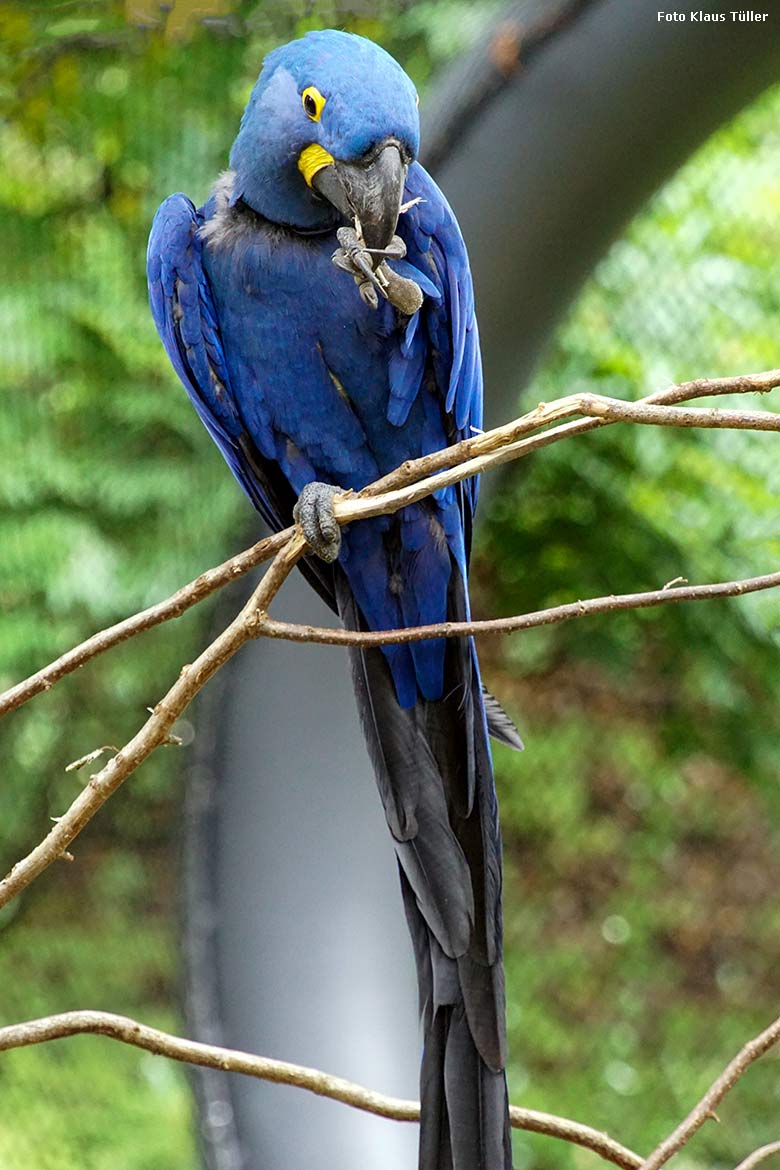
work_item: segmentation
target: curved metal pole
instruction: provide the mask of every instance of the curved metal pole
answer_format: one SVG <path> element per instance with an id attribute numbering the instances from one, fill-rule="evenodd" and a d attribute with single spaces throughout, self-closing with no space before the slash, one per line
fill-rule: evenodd
<path id="1" fill-rule="evenodd" d="M 437 164 L 435 175 L 456 210 L 470 249 L 485 363 L 488 422 L 502 420 L 529 379 L 555 326 L 599 258 L 645 201 L 713 131 L 780 77 L 780 21 L 773 12 L 768 23 L 671 23 L 657 20 L 657 7 L 648 0 L 600 0 L 578 7 L 577 16 L 542 42 L 524 66 L 521 47 L 530 34 L 526 5 L 519 5 L 502 19 L 480 47 L 443 81 L 429 106 L 429 149 Z M 506 58 L 512 35 L 517 39 L 521 63 L 472 120 L 460 117 L 466 129 L 459 135 L 446 114 L 463 106 L 464 92 L 476 98 L 498 80 L 494 59 Z M 696 3 L 707 12 L 730 13 L 730 2 Z M 442 139 L 450 146 L 446 159 L 441 157 Z"/>
<path id="2" fill-rule="evenodd" d="M 211 739 L 189 781 L 187 957 L 191 1024 L 196 1036 L 320 1066 L 404 1097 L 416 1094 L 417 1044 L 412 965 L 390 847 L 356 720 L 345 656 L 336 650 L 264 642 L 247 649 L 227 668 L 225 681 L 198 713 L 200 736 Z M 437 176 L 459 215 L 472 258 L 485 359 L 488 415 L 493 421 L 510 414 L 554 327 L 597 258 L 654 189 L 721 123 L 778 76 L 780 26 L 660 24 L 648 0 L 570 0 L 569 4 L 522 4 L 503 18 L 484 43 L 443 81 L 429 107 L 428 140 Z M 381 1170 L 415 1165 L 415 1127 L 395 1126 L 281 1089 L 206 1073 L 198 1077 L 204 1152 L 210 1170 L 268 1167 L 274 1170 Z M 322 624 L 329 618 L 302 580 L 288 582 L 280 606 L 285 615 Z M 535 39 L 533 20 L 549 20 L 551 10 L 569 15 Z M 518 64 L 512 68 L 514 35 Z"/>

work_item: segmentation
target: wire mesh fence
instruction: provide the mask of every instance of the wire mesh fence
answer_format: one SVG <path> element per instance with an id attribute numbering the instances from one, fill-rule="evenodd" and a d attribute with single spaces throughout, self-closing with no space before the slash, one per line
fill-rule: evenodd
<path id="1" fill-rule="evenodd" d="M 263 49 L 313 24 L 342 23 L 385 41 L 424 87 L 445 61 L 477 39 L 495 8 L 439 2 L 369 12 L 203 3 L 164 9 L 135 0 L 127 5 L 5 5 L 2 12 L 5 89 L 14 115 L 0 128 L 0 182 L 9 268 L 0 295 L 5 357 L 0 375 L 0 677 L 10 683 L 91 631 L 158 598 L 234 548 L 250 516 L 168 372 L 145 308 L 142 256 L 153 207 L 171 189 L 202 196 L 220 168 Z M 776 730 L 777 601 L 767 597 L 658 614 L 616 616 L 483 646 L 487 677 L 520 725 L 528 747 L 521 758 L 496 752 L 507 858 L 506 905 L 512 1100 L 585 1119 L 643 1151 L 673 1123 L 742 1041 L 776 1014 L 780 808 Z M 494 496 L 482 520 L 474 575 L 481 612 L 517 612 L 585 595 L 654 587 L 678 576 L 710 581 L 769 570 L 780 551 L 776 514 L 779 467 L 770 435 L 631 433 L 613 429 L 542 454 Z M 774 263 L 780 241 L 780 93 L 774 89 L 719 132 L 652 201 L 602 261 L 562 328 L 528 395 L 541 399 L 580 389 L 634 396 L 675 379 L 776 366 L 779 292 Z M 60 870 L 0 919 L 0 1011 L 4 1022 L 72 1007 L 105 1007 L 178 1028 L 176 934 L 177 762 L 170 754 L 150 763 L 78 845 L 76 866 Z M 192 1167 L 197 1130 L 183 1073 L 142 1054 L 88 1038 L 4 1056 L 0 1066 L 0 1166 L 8 1170 Z M 2 862 L 9 866 L 78 790 L 64 764 L 110 738 L 120 743 L 204 633 L 202 618 L 99 662 L 19 713 L 3 727 Z M 729 1165 L 770 1137 L 780 1091 L 779 1065 L 771 1059 L 757 1069 L 688 1156 L 691 1163 Z M 515 1148 L 517 1167 L 579 1166 L 584 1156 L 520 1135 Z"/>

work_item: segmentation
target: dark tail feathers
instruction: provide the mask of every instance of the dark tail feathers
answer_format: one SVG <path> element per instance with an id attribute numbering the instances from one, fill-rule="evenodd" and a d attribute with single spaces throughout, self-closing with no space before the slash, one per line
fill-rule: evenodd
<path id="1" fill-rule="evenodd" d="M 421 1110 L 419 1170 L 512 1170 L 511 1142 L 506 1081 L 504 1071 L 495 1071 L 487 1065 L 477 1050 L 466 1014 L 457 962 L 446 957 L 425 924 L 409 884 L 401 870 L 401 882 L 407 919 L 416 954 L 424 1041 L 420 1080 Z"/>
<path id="2" fill-rule="evenodd" d="M 379 649 L 354 650 L 350 655 L 362 724 L 398 859 L 405 908 L 417 965 L 424 1044 L 421 1072 L 420 1170 L 511 1170 L 511 1149 L 505 1074 L 505 1017 L 500 914 L 501 865 L 500 839 L 487 734 L 487 719 L 473 647 L 466 640 L 447 643 L 443 699 L 400 708 L 387 660 Z M 364 621 L 342 576 L 335 576 L 340 615 L 348 629 L 364 628 Z M 451 614 L 456 618 L 466 611 L 461 577 L 453 575 Z M 502 738 L 520 740 L 494 700 L 491 723 L 500 725 Z"/>

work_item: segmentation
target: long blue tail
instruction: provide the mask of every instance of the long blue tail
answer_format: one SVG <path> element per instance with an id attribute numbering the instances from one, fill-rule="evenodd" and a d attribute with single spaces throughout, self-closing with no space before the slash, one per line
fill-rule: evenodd
<path id="1" fill-rule="evenodd" d="M 443 698 L 437 701 L 419 700 L 413 708 L 400 707 L 386 658 L 378 648 L 352 652 L 353 675 L 361 719 L 398 860 L 406 914 L 416 957 L 422 1026 L 420 1170 L 512 1170 L 506 1079 L 505 999 L 501 946 L 501 846 L 484 700 L 473 645 L 466 639 L 447 643 Z M 343 577 L 337 584 L 338 611 L 348 629 L 366 626 Z M 464 612 L 463 588 L 455 574 L 450 612 Z"/>

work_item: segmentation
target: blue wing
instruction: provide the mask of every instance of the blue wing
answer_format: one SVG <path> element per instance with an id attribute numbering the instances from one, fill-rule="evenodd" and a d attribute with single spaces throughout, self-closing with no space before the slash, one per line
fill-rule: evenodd
<path id="1" fill-rule="evenodd" d="M 400 272 L 419 281 L 420 272 L 424 277 L 423 292 L 427 294 L 422 309 L 409 321 L 399 355 L 391 374 L 391 399 L 389 416 L 396 425 L 401 425 L 422 385 L 425 374 L 426 358 L 430 358 L 449 424 L 446 439 L 451 442 L 471 437 L 483 427 L 483 380 L 472 281 L 466 248 L 457 221 L 442 192 L 420 164 L 414 164 L 409 171 L 406 187 L 407 200 L 421 200 L 402 215 L 400 228 L 407 246 L 407 265 L 397 265 Z M 465 487 L 465 502 L 472 513 L 476 505 L 479 481 L 471 478 Z"/>
<path id="2" fill-rule="evenodd" d="M 151 230 L 147 254 L 147 275 L 152 315 L 167 354 L 200 417 L 244 491 L 271 528 L 278 531 L 292 522 L 292 511 L 296 497 L 277 464 L 260 456 L 257 437 L 249 434 L 239 412 L 225 356 L 211 289 L 202 261 L 202 243 L 198 232 L 205 219 L 185 195 L 178 193 L 165 200 L 156 213 Z M 307 558 L 300 564 L 306 578 L 332 608 L 335 604 L 332 572 L 324 563 Z"/>
<path id="3" fill-rule="evenodd" d="M 288 517 L 282 514 L 282 502 L 278 498 L 278 486 L 268 483 L 268 468 L 262 465 L 237 411 L 210 288 L 202 263 L 202 246 L 198 233 L 203 221 L 190 200 L 181 193 L 169 197 L 158 209 L 152 225 L 147 254 L 147 274 L 152 315 L 165 349 L 198 414 L 239 482 L 256 507 L 273 528 L 284 527 Z"/>
<path id="4" fill-rule="evenodd" d="M 406 905 L 423 971 L 427 960 L 435 972 L 431 986 L 421 976 L 421 987 L 433 1014 L 437 994 L 448 1003 L 444 986 L 453 973 L 434 944 L 427 959 L 425 930 L 414 936 L 418 912 L 447 954 L 457 956 L 458 978 L 476 1047 L 491 1068 L 502 1068 L 505 1058 L 503 1028 L 503 987 L 500 961 L 500 839 L 487 736 L 487 716 L 473 641 L 466 639 L 448 643 L 420 643 L 414 655 L 418 684 L 423 673 L 435 678 L 438 654 L 444 680 L 439 701 L 427 706 L 423 731 L 418 710 L 398 712 L 370 652 L 363 652 L 363 678 L 374 721 L 367 723 L 379 780 L 392 828 L 394 815 L 399 817 L 401 843 L 397 846 L 405 880 L 413 892 Z M 421 200 L 402 215 L 398 230 L 407 245 L 407 260 L 392 266 L 421 285 L 425 298 L 421 310 L 407 322 L 398 353 L 391 359 L 388 419 L 402 427 L 420 398 L 429 417 L 423 449 L 432 450 L 470 436 L 482 428 L 483 382 L 471 276 L 464 240 L 445 197 L 420 165 L 410 167 L 405 198 Z M 442 594 L 440 579 L 446 574 L 445 605 L 448 620 L 470 618 L 466 576 L 472 517 L 478 495 L 475 478 L 436 493 L 448 550 L 429 537 L 419 551 L 405 544 L 415 568 L 406 580 L 413 597 L 403 615 L 408 625 L 429 620 L 424 607 Z M 403 817 L 407 805 L 414 809 L 415 823 L 405 840 Z M 470 922 L 465 954 L 460 951 L 463 913 Z M 419 778 L 418 788 L 409 794 L 403 784 L 407 773 Z M 480 1099 L 487 1110 L 489 1074 L 484 1072 Z M 443 795 L 447 812 L 426 806 Z M 503 714 L 496 705 L 490 707 L 493 725 Z M 458 865 L 464 857 L 469 876 L 464 880 Z M 443 897 L 436 883 L 442 871 L 445 876 Z M 447 827 L 457 836 L 457 848 L 452 849 Z M 515 734 L 508 735 L 514 746 L 520 746 Z M 424 549 L 425 561 L 415 564 Z"/>
<path id="5" fill-rule="evenodd" d="M 407 260 L 391 264 L 398 272 L 418 282 L 425 297 L 420 311 L 394 330 L 386 346 L 389 393 L 386 410 L 391 427 L 409 435 L 409 455 L 433 452 L 473 433 L 482 423 L 482 377 L 471 275 L 463 238 L 446 199 L 422 167 L 415 163 L 408 172 L 405 196 L 413 205 L 401 216 L 398 229 L 407 246 Z M 429 503 L 405 509 L 400 518 L 402 589 L 388 588 L 387 553 L 381 541 L 358 549 L 347 565 L 350 581 L 371 628 L 420 625 L 445 620 L 467 620 L 470 614 L 466 579 L 477 487 L 475 479 L 436 492 L 434 514 Z M 418 691 L 430 699 L 441 694 L 446 648 L 442 639 L 386 649 L 402 705 L 414 705 Z M 383 577 L 370 558 L 373 549 L 386 573 Z M 362 529 L 364 542 L 371 540 L 371 530 Z M 357 545 L 359 532 L 347 540 Z"/>

